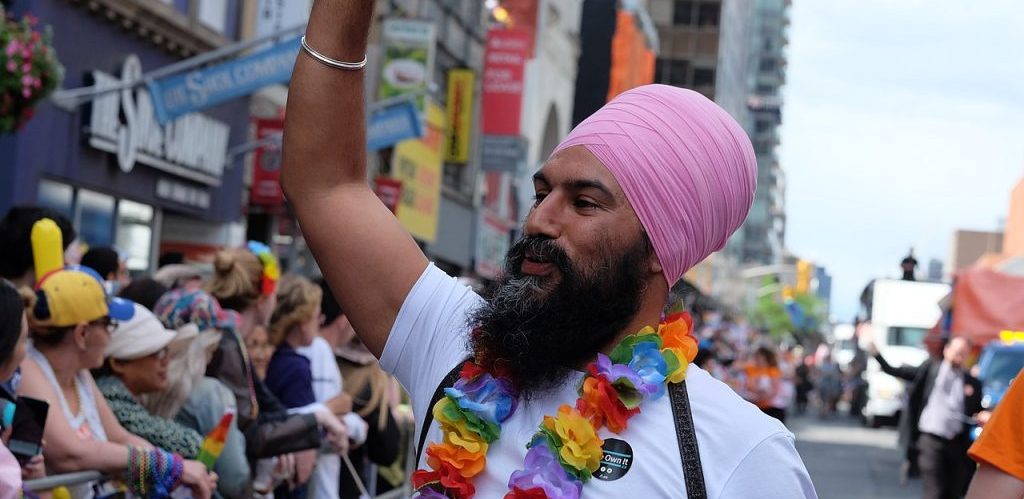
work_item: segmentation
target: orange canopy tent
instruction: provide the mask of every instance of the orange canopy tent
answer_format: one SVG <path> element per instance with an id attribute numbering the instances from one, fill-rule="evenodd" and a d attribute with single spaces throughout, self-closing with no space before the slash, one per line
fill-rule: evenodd
<path id="1" fill-rule="evenodd" d="M 976 346 L 980 346 L 998 338 L 1001 331 L 1024 331 L 1024 276 L 1013 275 L 988 268 L 975 267 L 959 272 L 955 278 L 952 296 L 947 313 L 938 329 L 948 330 L 954 336 L 964 336 L 972 340 Z"/>

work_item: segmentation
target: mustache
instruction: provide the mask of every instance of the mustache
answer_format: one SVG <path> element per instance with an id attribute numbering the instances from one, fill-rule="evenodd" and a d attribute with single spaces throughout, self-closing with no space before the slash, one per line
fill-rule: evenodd
<path id="1" fill-rule="evenodd" d="M 539 262 L 550 263 L 564 274 L 573 271 L 573 266 L 568 256 L 563 249 L 556 244 L 553 239 L 543 236 L 530 235 L 519 238 L 508 252 L 506 272 L 511 276 L 521 276 L 521 265 L 526 258 Z"/>

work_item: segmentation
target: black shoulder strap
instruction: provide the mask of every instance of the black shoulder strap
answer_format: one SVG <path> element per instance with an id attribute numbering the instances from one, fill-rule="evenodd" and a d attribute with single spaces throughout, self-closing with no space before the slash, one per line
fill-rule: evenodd
<path id="1" fill-rule="evenodd" d="M 707 496 L 692 415 L 685 382 L 669 384 L 669 392 L 678 445 L 683 468 L 685 485 L 688 499 L 706 499 Z"/>
<path id="2" fill-rule="evenodd" d="M 669 384 L 669 392 L 678 446 L 681 457 L 687 494 L 687 499 L 707 499 L 707 496 L 692 415 L 686 387 L 684 382 Z M 422 454 L 426 440 L 426 436 L 433 421 L 432 408 L 444 394 L 444 389 L 454 384 L 460 372 L 463 362 L 459 362 L 441 381 L 435 391 L 423 417 L 416 456 L 417 461 Z"/>
<path id="3" fill-rule="evenodd" d="M 417 462 L 422 455 L 429 428 L 433 421 L 433 407 L 444 395 L 444 389 L 453 385 L 459 376 L 462 367 L 465 361 L 460 361 L 452 369 L 441 381 L 437 387 L 423 416 L 416 456 Z"/>

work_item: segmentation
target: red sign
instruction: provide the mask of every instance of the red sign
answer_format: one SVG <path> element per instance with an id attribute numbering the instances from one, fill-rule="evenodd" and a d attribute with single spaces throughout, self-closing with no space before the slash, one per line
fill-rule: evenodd
<path id="1" fill-rule="evenodd" d="M 382 202 L 392 213 L 396 213 L 401 197 L 402 181 L 385 177 L 375 177 L 375 192 Z"/>
<path id="2" fill-rule="evenodd" d="M 284 197 L 280 184 L 281 149 L 278 144 L 264 146 L 257 149 L 254 154 L 254 160 L 253 179 L 250 197 L 250 205 L 277 206 L 283 205 Z M 280 119 L 256 119 L 256 140 L 261 140 L 273 135 L 280 135 L 284 129 L 284 121 Z"/>
<path id="3" fill-rule="evenodd" d="M 483 79 L 483 120 L 482 133 L 490 135 L 519 135 L 525 64 L 529 53 L 532 40 L 532 29 L 518 28 L 506 28 L 504 29 L 493 29 L 488 32 Z"/>

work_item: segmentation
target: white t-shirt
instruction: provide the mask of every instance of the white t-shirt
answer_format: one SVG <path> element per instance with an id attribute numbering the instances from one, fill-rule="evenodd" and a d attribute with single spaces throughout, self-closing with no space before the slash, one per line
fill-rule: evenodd
<path id="1" fill-rule="evenodd" d="M 776 420 L 767 416 L 696 366 L 689 366 L 687 384 L 708 497 L 712 499 L 761 497 L 782 498 L 816 498 L 815 490 L 794 445 L 794 436 Z M 483 299 L 431 264 L 414 286 L 400 310 L 381 357 L 381 367 L 395 375 L 410 394 L 417 419 L 417 442 L 423 415 L 438 384 L 449 371 L 468 356 L 469 314 Z M 635 497 L 682 498 L 686 496 L 681 460 L 669 398 L 667 394 L 656 401 L 643 404 L 641 413 L 630 419 L 628 428 L 618 435 L 602 429 L 599 435 L 604 440 L 618 439 L 617 455 L 629 455 L 630 466 L 615 480 L 593 479 L 584 485 L 583 494 L 589 498 L 614 498 Z M 503 497 L 511 473 L 522 467 L 527 444 L 545 415 L 555 414 L 559 405 L 574 403 L 583 373 L 575 372 L 556 393 L 520 406 L 502 426 L 501 438 L 489 447 L 486 470 L 473 479 L 478 498 Z M 427 443 L 441 440 L 436 420 L 430 428 Z"/>
<path id="2" fill-rule="evenodd" d="M 317 336 L 311 345 L 297 348 L 296 351 L 310 360 L 314 395 L 318 403 L 324 403 L 342 392 L 342 378 L 331 347 L 323 338 Z M 311 485 L 316 499 L 333 499 L 339 497 L 339 481 L 341 466 L 340 456 L 332 454 L 320 454 L 317 459 L 316 468 L 311 479 Z"/>

